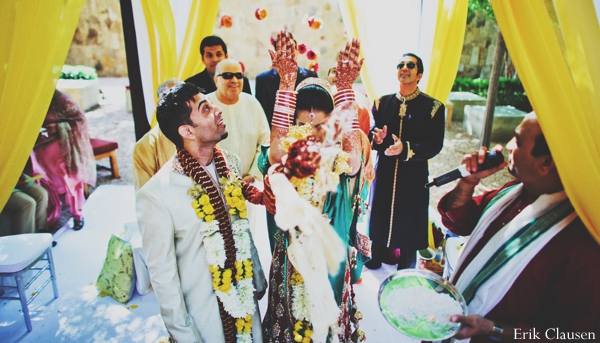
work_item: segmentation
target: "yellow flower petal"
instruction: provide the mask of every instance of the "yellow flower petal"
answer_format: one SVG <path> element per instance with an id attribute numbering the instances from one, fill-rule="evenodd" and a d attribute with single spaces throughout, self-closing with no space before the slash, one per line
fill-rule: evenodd
<path id="1" fill-rule="evenodd" d="M 202 207 L 202 210 L 206 213 L 204 214 L 210 215 L 214 213 L 214 209 L 211 204 L 207 204 Z"/>
<path id="2" fill-rule="evenodd" d="M 210 202 L 210 198 L 209 198 L 208 194 L 203 194 L 199 199 L 199 204 L 201 205 L 205 205 L 209 203 Z"/>
<path id="3" fill-rule="evenodd" d="M 232 274 L 232 270 L 230 269 L 225 269 L 223 273 L 223 277 L 226 277 L 231 278 Z"/>
<path id="4" fill-rule="evenodd" d="M 229 292 L 231 289 L 231 283 L 227 283 L 222 285 L 221 284 L 220 290 L 225 293 Z"/>

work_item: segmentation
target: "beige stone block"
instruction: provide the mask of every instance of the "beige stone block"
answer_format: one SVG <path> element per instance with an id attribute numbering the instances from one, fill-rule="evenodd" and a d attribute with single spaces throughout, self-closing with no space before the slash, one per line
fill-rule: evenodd
<path id="1" fill-rule="evenodd" d="M 94 107 L 99 105 L 98 95 L 99 96 L 100 83 L 98 79 L 92 80 L 77 80 L 59 79 L 56 88 L 61 91 L 66 93 L 73 98 L 84 111 L 87 111 Z"/>

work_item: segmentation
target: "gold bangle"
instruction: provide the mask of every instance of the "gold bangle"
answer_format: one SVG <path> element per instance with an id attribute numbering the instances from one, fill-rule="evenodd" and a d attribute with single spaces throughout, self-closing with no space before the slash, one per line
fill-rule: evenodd
<path id="1" fill-rule="evenodd" d="M 503 329 L 501 326 L 494 322 L 493 324 L 492 331 L 489 337 L 491 340 L 498 341 L 498 342 L 501 341 L 502 335 L 504 330 Z"/>

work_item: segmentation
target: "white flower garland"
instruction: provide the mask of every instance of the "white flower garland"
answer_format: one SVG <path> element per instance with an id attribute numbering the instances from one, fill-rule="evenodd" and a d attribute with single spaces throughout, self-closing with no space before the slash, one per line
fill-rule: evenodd
<path id="1" fill-rule="evenodd" d="M 291 307 L 293 316 L 298 320 L 302 320 L 310 322 L 310 305 L 308 297 L 306 295 L 306 291 L 303 282 L 301 285 L 292 285 L 292 302 Z"/>
<path id="2" fill-rule="evenodd" d="M 254 293 L 255 289 L 252 280 L 252 273 L 250 272 L 226 292 L 219 290 L 214 291 L 222 303 L 225 310 L 234 318 L 251 318 L 255 311 Z M 209 223 L 202 221 L 200 225 L 200 231 L 204 233 L 204 237 L 203 242 L 207 251 L 207 258 L 209 265 L 217 266 L 222 269 L 224 267 L 226 258 L 223 238 L 219 230 L 219 224 L 216 219 Z M 233 236 L 236 249 L 236 263 L 245 264 L 243 263 L 251 260 L 251 241 L 249 231 L 250 228 L 248 219 L 238 219 L 233 221 L 232 226 Z M 237 342 L 252 342 L 251 330 L 237 333 Z"/>

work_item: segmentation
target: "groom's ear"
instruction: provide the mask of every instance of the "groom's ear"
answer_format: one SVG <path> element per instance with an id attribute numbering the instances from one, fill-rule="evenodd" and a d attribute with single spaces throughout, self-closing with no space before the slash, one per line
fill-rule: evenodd
<path id="1" fill-rule="evenodd" d="M 186 139 L 191 140 L 195 138 L 195 134 L 191 130 L 189 125 L 181 125 L 180 127 L 179 125 L 178 131 L 179 135 L 184 139 Z"/>

